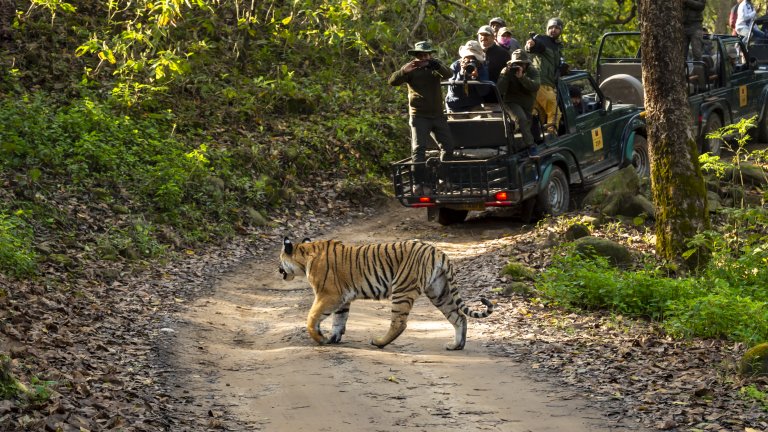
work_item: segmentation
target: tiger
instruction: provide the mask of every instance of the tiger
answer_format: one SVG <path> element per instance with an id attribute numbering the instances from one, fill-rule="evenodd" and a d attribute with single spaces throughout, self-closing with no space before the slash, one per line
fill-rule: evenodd
<path id="1" fill-rule="evenodd" d="M 305 275 L 314 293 L 314 301 L 307 318 L 307 329 L 311 338 L 319 344 L 335 344 L 340 342 L 345 330 L 351 302 L 357 299 L 383 300 L 392 297 L 391 325 L 385 336 L 372 338 L 371 344 L 382 349 L 396 339 L 406 329 L 408 316 L 415 301 L 423 292 L 455 328 L 455 339 L 444 347 L 449 350 L 461 350 L 465 347 L 467 328 L 467 318 L 485 318 L 493 312 L 494 304 L 485 298 L 478 299 L 485 305 L 485 311 L 471 311 L 451 284 L 454 276 L 453 268 L 446 254 L 433 246 L 420 241 L 405 241 L 356 245 L 349 245 L 336 240 L 311 241 L 308 237 L 296 246 L 285 236 L 279 259 L 279 271 L 285 281 L 289 281 L 298 275 Z M 320 323 L 332 314 L 333 321 L 330 338 L 321 333 Z"/>

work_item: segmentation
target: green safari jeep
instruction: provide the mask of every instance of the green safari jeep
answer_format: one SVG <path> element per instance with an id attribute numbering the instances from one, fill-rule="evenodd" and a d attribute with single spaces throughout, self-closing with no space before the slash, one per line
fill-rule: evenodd
<path id="1" fill-rule="evenodd" d="M 690 129 L 697 142 L 700 153 L 709 152 L 715 155 L 720 155 L 722 140 L 714 138 L 707 138 L 708 134 L 743 118 L 758 117 L 757 130 L 751 133 L 763 142 L 768 142 L 768 65 L 768 45 L 762 40 L 748 39 L 746 43 L 738 36 L 711 34 L 706 34 L 703 39 L 704 53 L 701 60 L 687 59 L 686 66 L 688 100 L 691 116 Z M 596 77 L 602 92 L 616 102 L 631 103 L 644 106 L 644 91 L 642 83 L 640 32 L 610 32 L 603 35 L 599 47 L 596 62 Z M 768 19 L 762 17 L 760 23 L 767 23 Z"/>
<path id="2" fill-rule="evenodd" d="M 440 162 L 436 145 L 428 152 L 426 162 L 415 162 L 409 158 L 391 164 L 395 196 L 405 207 L 426 208 L 429 220 L 435 220 L 444 225 L 462 222 L 470 210 L 483 210 L 489 207 L 518 207 L 525 221 L 548 214 L 556 215 L 568 211 L 571 188 L 592 186 L 620 168 L 633 165 L 642 176 L 649 174 L 649 158 L 642 109 L 634 105 L 616 104 L 604 96 L 594 79 L 585 71 L 574 71 L 558 80 L 558 105 L 562 115 L 557 136 L 537 134 L 537 152 L 533 155 L 523 146 L 520 133 L 515 133 L 515 125 L 504 110 L 499 108 L 483 111 L 447 113 L 455 147 L 454 159 Z M 470 81 L 461 85 L 487 86 L 498 101 L 502 100 L 493 82 Z M 581 103 L 576 106 L 569 96 L 570 89 L 578 89 L 581 94 Z M 413 172 L 418 169 L 426 173 L 423 185 L 416 185 Z M 443 88 L 457 83 L 445 80 Z"/>

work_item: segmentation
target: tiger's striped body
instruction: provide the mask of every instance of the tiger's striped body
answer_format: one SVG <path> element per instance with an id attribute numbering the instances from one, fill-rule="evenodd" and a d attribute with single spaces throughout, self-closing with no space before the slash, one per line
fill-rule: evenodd
<path id="1" fill-rule="evenodd" d="M 280 257 L 280 271 L 286 281 L 304 273 L 315 294 L 315 299 L 307 319 L 307 328 L 311 337 L 320 344 L 339 342 L 344 332 L 351 302 L 357 299 L 392 299 L 392 319 L 388 333 L 382 337 L 375 338 L 370 342 L 381 349 L 398 337 L 406 329 L 408 316 L 416 300 L 423 292 L 452 324 L 455 330 L 455 340 L 446 348 L 454 350 L 463 349 L 466 341 L 467 321 L 465 317 L 484 318 L 492 312 L 493 304 L 485 299 L 480 299 L 487 308 L 482 312 L 472 311 L 467 307 L 456 289 L 452 287 L 453 269 L 447 256 L 441 251 L 430 245 L 416 241 L 408 241 L 361 245 L 346 245 L 338 241 L 332 240 L 310 242 L 306 240 L 294 246 L 286 237 Z M 334 317 L 330 338 L 325 338 L 320 329 L 320 323 L 332 313 Z"/>

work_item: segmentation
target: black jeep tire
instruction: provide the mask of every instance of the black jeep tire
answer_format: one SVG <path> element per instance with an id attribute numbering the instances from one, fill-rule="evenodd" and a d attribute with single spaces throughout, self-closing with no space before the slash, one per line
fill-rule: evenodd
<path id="1" fill-rule="evenodd" d="M 561 168 L 553 166 L 549 178 L 539 194 L 536 201 L 536 209 L 535 214 L 542 215 L 548 214 L 554 216 L 562 214 L 568 211 L 570 198 L 569 192 L 569 185 L 567 177 Z"/>
<path id="2" fill-rule="evenodd" d="M 650 176 L 650 157 L 646 137 L 636 134 L 634 138 L 634 143 L 632 157 L 632 163 L 637 173 L 641 178 Z"/>
<path id="3" fill-rule="evenodd" d="M 444 225 L 444 226 L 463 222 L 468 214 L 468 210 L 461 210 L 441 207 L 437 209 L 437 221 L 440 225 Z"/>

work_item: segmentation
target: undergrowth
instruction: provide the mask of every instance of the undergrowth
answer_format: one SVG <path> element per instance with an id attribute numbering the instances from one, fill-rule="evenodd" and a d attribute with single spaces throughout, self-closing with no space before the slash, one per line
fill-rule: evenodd
<path id="1" fill-rule="evenodd" d="M 609 265 L 605 259 L 581 256 L 571 244 L 566 244 L 547 269 L 537 279 L 536 286 L 545 301 L 571 308 L 608 311 L 658 321 L 669 334 L 680 337 L 720 338 L 747 343 L 751 345 L 768 340 L 768 246 L 768 212 L 764 207 L 766 196 L 759 196 L 759 200 L 751 204 L 745 199 L 734 200 L 735 207 L 722 209 L 714 216 L 717 228 L 698 234 L 688 242 L 691 250 L 704 246 L 712 255 L 708 265 L 691 275 L 669 276 L 662 267 L 649 262 L 637 270 L 622 270 Z M 728 161 L 708 155 L 702 155 L 704 170 L 716 178 L 715 184 L 722 182 L 743 191 L 749 186 L 744 174 L 750 163 L 765 163 L 765 150 L 745 151 L 748 119 L 729 127 L 731 131 L 743 131 L 738 146 L 730 149 L 733 155 Z"/>

